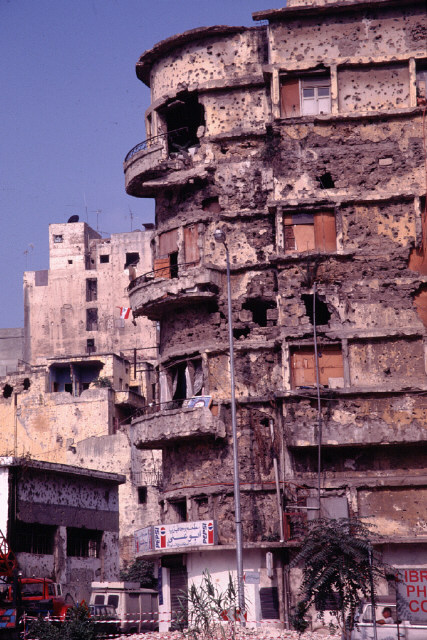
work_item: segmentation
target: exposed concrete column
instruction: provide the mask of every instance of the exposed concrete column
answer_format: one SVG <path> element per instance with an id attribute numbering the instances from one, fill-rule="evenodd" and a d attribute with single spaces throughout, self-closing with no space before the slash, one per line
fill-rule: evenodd
<path id="1" fill-rule="evenodd" d="M 279 71 L 277 68 L 273 68 L 271 78 L 271 91 L 272 111 L 273 119 L 281 118 L 280 107 L 280 84 Z"/>
<path id="2" fill-rule="evenodd" d="M 54 580 L 63 585 L 67 583 L 67 536 L 67 531 L 65 526 L 58 526 L 54 538 Z"/>
<path id="3" fill-rule="evenodd" d="M 409 103 L 410 107 L 417 107 L 416 84 L 416 63 L 414 58 L 410 58 L 409 61 Z"/>
<path id="4" fill-rule="evenodd" d="M 342 343 L 343 366 L 344 374 L 344 387 L 347 388 L 351 386 L 350 379 L 349 355 L 348 348 L 348 340 L 343 338 Z"/>
<path id="5" fill-rule="evenodd" d="M 338 96 L 338 80 L 337 65 L 331 65 L 330 70 L 331 92 L 331 113 L 335 115 L 339 113 Z"/>

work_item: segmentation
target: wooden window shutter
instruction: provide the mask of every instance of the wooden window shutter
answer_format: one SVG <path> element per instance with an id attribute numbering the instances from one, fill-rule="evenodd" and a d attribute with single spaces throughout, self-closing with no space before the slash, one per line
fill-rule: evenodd
<path id="1" fill-rule="evenodd" d="M 328 387 L 330 378 L 343 378 L 344 376 L 343 360 L 341 346 L 337 345 L 335 346 L 323 347 L 319 347 L 318 351 L 319 353 L 319 374 L 320 384 Z"/>
<path id="2" fill-rule="evenodd" d="M 154 276 L 157 277 L 167 278 L 171 278 L 170 263 L 169 257 L 166 258 L 154 259 Z"/>
<path id="3" fill-rule="evenodd" d="M 170 254 L 178 251 L 178 228 L 164 233 L 159 236 L 159 253 L 158 258 L 164 258 Z"/>
<path id="4" fill-rule="evenodd" d="M 285 250 L 291 251 L 296 249 L 295 238 L 294 232 L 292 224 L 292 214 L 284 214 L 284 246 Z"/>
<path id="5" fill-rule="evenodd" d="M 292 385 L 295 387 L 308 386 L 312 386 L 316 383 L 316 379 L 314 359 L 314 348 L 301 348 L 294 352 L 291 359 Z"/>
<path id="6" fill-rule="evenodd" d="M 320 212 L 314 215 L 314 224 L 315 246 L 321 251 L 332 252 L 336 252 L 336 233 L 335 216 L 333 212 Z"/>
<path id="7" fill-rule="evenodd" d="M 281 104 L 281 115 L 283 118 L 300 116 L 301 109 L 300 108 L 300 95 L 299 78 L 290 78 L 282 80 L 280 92 Z"/>
<path id="8" fill-rule="evenodd" d="M 196 225 L 192 225 L 184 228 L 184 237 L 185 259 L 185 263 L 198 262 L 200 258 L 199 252 L 198 241 L 198 229 Z"/>

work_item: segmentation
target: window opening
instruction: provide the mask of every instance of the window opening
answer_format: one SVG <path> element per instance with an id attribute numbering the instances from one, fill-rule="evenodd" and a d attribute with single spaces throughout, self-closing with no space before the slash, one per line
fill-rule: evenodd
<path id="1" fill-rule="evenodd" d="M 113 594 L 109 595 L 108 596 L 108 600 L 107 604 L 110 605 L 114 606 L 116 608 L 118 607 L 119 601 L 119 595 Z"/>
<path id="2" fill-rule="evenodd" d="M 340 345 L 318 346 L 319 364 L 319 383 L 324 387 L 342 387 L 343 383 L 344 373 L 342 351 Z M 316 385 L 316 373 L 314 347 L 314 346 L 304 346 L 293 349 L 291 353 L 291 364 L 292 384 L 293 388 L 300 387 L 311 387 Z"/>
<path id="3" fill-rule="evenodd" d="M 169 255 L 170 267 L 170 275 L 171 279 L 174 279 L 178 277 L 178 252 L 174 252 Z"/>
<path id="4" fill-rule="evenodd" d="M 7 399 L 8 398 L 10 398 L 13 392 L 13 387 L 7 383 L 6 383 L 3 389 L 3 397 Z"/>
<path id="5" fill-rule="evenodd" d="M 326 303 L 320 299 L 316 293 L 315 301 L 316 325 L 327 325 L 331 318 L 331 314 Z M 313 313 L 314 309 L 313 304 L 313 294 L 304 294 L 301 296 L 304 303 L 306 310 L 306 314 L 309 318 L 312 325 L 313 323 Z"/>
<path id="6" fill-rule="evenodd" d="M 416 71 L 416 89 L 417 105 L 426 105 L 427 95 L 427 63 L 418 63 Z"/>
<path id="7" fill-rule="evenodd" d="M 146 504 L 147 502 L 147 487 L 145 486 L 139 486 L 138 489 L 138 503 L 141 504 Z"/>
<path id="8" fill-rule="evenodd" d="M 69 264 L 73 264 L 73 260 L 70 260 L 69 258 L 68 263 Z"/>
<path id="9" fill-rule="evenodd" d="M 183 522 L 187 521 L 187 512 L 186 499 L 181 500 L 170 501 L 170 506 L 176 518 L 175 522 Z"/>
<path id="10" fill-rule="evenodd" d="M 202 207 L 203 211 L 208 211 L 214 213 L 219 213 L 223 210 L 222 209 L 219 203 L 219 199 L 218 196 L 214 196 L 216 197 L 211 197 L 205 198 L 202 202 Z"/>
<path id="11" fill-rule="evenodd" d="M 176 278 L 178 275 L 178 231 L 179 230 L 175 229 L 159 235 L 158 244 L 158 249 L 157 258 L 154 262 L 154 271 L 155 277 L 170 278 Z"/>
<path id="12" fill-rule="evenodd" d="M 100 547 L 102 538 L 102 532 L 93 530 L 74 528 L 69 527 L 67 530 L 67 556 L 72 557 L 84 557 L 99 558 Z"/>
<path id="13" fill-rule="evenodd" d="M 173 101 L 166 105 L 164 112 L 164 117 L 166 124 L 168 134 L 168 145 L 169 153 L 181 153 L 186 151 L 191 147 L 199 146 L 198 129 L 205 124 L 204 107 L 198 101 L 198 95 L 194 92 L 181 92 Z"/>
<path id="14" fill-rule="evenodd" d="M 95 595 L 94 604 L 103 605 L 104 605 L 104 600 L 105 596 L 103 595 Z"/>
<path id="15" fill-rule="evenodd" d="M 320 251 L 332 252 L 336 251 L 336 235 L 335 216 L 333 212 L 324 211 L 315 213 L 304 213 L 286 214 L 284 217 L 284 245 L 285 251 L 294 251 L 301 252 L 317 250 Z"/>
<path id="16" fill-rule="evenodd" d="M 109 258 L 110 258 L 109 254 L 103 254 L 101 255 L 100 256 L 100 263 L 109 263 Z"/>
<path id="17" fill-rule="evenodd" d="M 233 329 L 233 337 L 237 340 L 242 337 L 242 338 L 246 338 L 249 334 L 250 333 L 250 329 L 249 327 L 245 327 L 243 328 Z"/>
<path id="18" fill-rule="evenodd" d="M 98 309 L 96 308 L 90 308 L 86 309 L 86 330 L 89 331 L 97 331 L 98 329 Z"/>
<path id="19" fill-rule="evenodd" d="M 124 265 L 124 269 L 125 269 L 131 266 L 135 266 L 139 263 L 140 257 L 139 253 L 137 252 L 129 252 L 131 253 L 126 253 L 126 260 Z"/>
<path id="20" fill-rule="evenodd" d="M 266 327 L 268 319 L 267 314 L 268 309 L 276 309 L 276 303 L 262 299 L 254 298 L 246 301 L 241 307 L 252 312 L 252 316 L 253 322 L 257 324 L 262 327 Z"/>
<path id="21" fill-rule="evenodd" d="M 17 552 L 39 554 L 53 554 L 54 546 L 54 538 L 56 527 L 49 525 L 45 525 L 38 523 L 29 523 L 18 521 L 16 523 L 14 549 Z"/>
<path id="22" fill-rule="evenodd" d="M 91 353 L 95 353 L 96 351 L 95 339 L 93 338 L 88 338 L 86 342 L 86 354 L 87 352 L 90 356 Z"/>
<path id="23" fill-rule="evenodd" d="M 54 243 L 62 243 L 63 241 L 63 235 L 59 234 L 55 234 L 54 233 L 53 238 Z"/>
<path id="24" fill-rule="evenodd" d="M 31 382 L 29 378 L 24 378 L 23 383 L 23 388 L 24 390 L 28 390 L 30 388 L 31 384 Z"/>
<path id="25" fill-rule="evenodd" d="M 319 182 L 320 189 L 330 189 L 335 188 L 335 184 L 331 174 L 330 172 L 325 172 L 325 173 L 315 179 Z"/>
<path id="26" fill-rule="evenodd" d="M 283 118 L 296 117 L 303 115 L 312 115 L 327 114 L 331 112 L 330 76 L 323 76 L 309 76 L 301 78 L 291 77 L 283 77 L 281 80 L 281 114 Z"/>
<path id="27" fill-rule="evenodd" d="M 182 406 L 185 400 L 197 396 L 204 395 L 204 378 L 203 367 L 201 358 L 196 358 L 185 362 L 181 362 L 168 368 L 161 372 L 160 379 L 161 403 L 167 402 L 167 409 L 173 409 L 178 408 Z"/>
<path id="28" fill-rule="evenodd" d="M 97 279 L 95 278 L 89 278 L 91 279 L 86 279 L 86 301 L 88 302 L 97 300 Z"/>

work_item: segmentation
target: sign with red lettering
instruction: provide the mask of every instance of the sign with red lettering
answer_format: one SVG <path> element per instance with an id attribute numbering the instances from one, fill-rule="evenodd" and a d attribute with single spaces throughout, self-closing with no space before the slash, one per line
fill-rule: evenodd
<path id="1" fill-rule="evenodd" d="M 407 620 L 413 623 L 427 623 L 427 568 L 404 568 L 397 571 L 397 590 L 396 595 L 398 618 L 403 621 Z"/>

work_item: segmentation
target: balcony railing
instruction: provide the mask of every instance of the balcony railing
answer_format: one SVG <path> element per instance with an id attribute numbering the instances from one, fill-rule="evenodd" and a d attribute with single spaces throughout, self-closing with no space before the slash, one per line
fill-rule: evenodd
<path id="1" fill-rule="evenodd" d="M 167 266 L 163 266 L 146 273 L 132 280 L 127 288 L 128 293 L 133 290 L 133 289 L 141 284 L 151 281 L 156 278 L 161 278 L 174 279 L 178 277 L 179 272 L 179 268 L 195 266 L 200 263 L 198 261 L 194 261 L 192 262 L 188 262 L 175 264 Z"/>
<path id="2" fill-rule="evenodd" d="M 178 151 L 186 148 L 186 144 L 180 145 L 180 138 L 184 133 L 188 133 L 188 127 L 182 127 L 177 129 L 151 137 L 141 142 L 131 149 L 126 156 L 124 162 L 128 162 L 131 158 L 141 151 L 147 150 L 148 149 L 164 139 L 166 139 L 168 144 L 169 152 L 174 151 L 173 146 L 176 145 L 176 151 Z"/>

